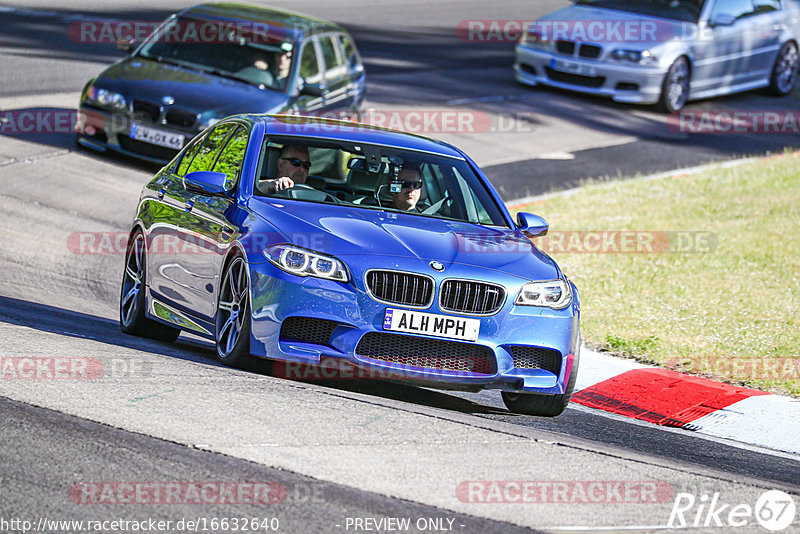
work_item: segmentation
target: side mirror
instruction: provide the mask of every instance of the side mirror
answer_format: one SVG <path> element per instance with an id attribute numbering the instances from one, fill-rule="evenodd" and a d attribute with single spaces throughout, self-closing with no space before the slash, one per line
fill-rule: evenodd
<path id="1" fill-rule="evenodd" d="M 734 16 L 725 14 L 717 14 L 712 17 L 709 21 L 709 25 L 713 28 L 719 26 L 730 26 L 734 25 L 737 19 Z"/>
<path id="2" fill-rule="evenodd" d="M 306 95 L 314 97 L 319 97 L 324 96 L 327 92 L 327 87 L 323 84 L 316 84 L 308 83 L 304 82 L 302 88 L 300 92 L 301 95 Z"/>
<path id="3" fill-rule="evenodd" d="M 133 40 L 129 38 L 125 38 L 116 40 L 116 45 L 117 49 L 126 53 L 130 53 L 135 47 Z"/>
<path id="4" fill-rule="evenodd" d="M 520 230 L 530 237 L 541 237 L 547 235 L 549 228 L 548 222 L 540 216 L 529 213 L 519 212 L 517 215 L 518 226 Z"/>
<path id="5" fill-rule="evenodd" d="M 208 171 L 196 171 L 187 174 L 183 179 L 184 186 L 187 190 L 212 195 L 216 195 L 223 194 L 227 192 L 225 185 L 228 176 L 224 173 Z"/>

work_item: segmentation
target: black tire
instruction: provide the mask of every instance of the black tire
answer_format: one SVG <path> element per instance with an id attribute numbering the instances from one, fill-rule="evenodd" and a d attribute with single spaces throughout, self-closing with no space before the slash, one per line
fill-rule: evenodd
<path id="1" fill-rule="evenodd" d="M 174 328 L 152 320 L 146 317 L 145 281 L 146 277 L 146 247 L 143 233 L 138 230 L 131 235 L 127 246 L 120 297 L 120 325 L 122 333 L 163 341 L 174 342 L 180 334 L 180 329 Z"/>
<path id="2" fill-rule="evenodd" d="M 785 96 L 793 91 L 798 75 L 798 69 L 800 69 L 800 56 L 798 53 L 798 45 L 793 42 L 787 42 L 783 46 L 778 54 L 771 74 L 769 92 L 776 96 Z"/>
<path id="3" fill-rule="evenodd" d="M 519 393 L 501 392 L 503 401 L 506 406 L 511 412 L 519 414 L 546 417 L 555 417 L 561 414 L 565 410 L 569 403 L 574 390 L 578 372 L 580 345 L 579 341 L 572 367 L 566 388 L 565 393 L 552 395 Z"/>
<path id="4" fill-rule="evenodd" d="M 667 73 L 662 84 L 662 89 L 660 99 L 657 106 L 660 111 L 667 113 L 673 113 L 681 110 L 685 105 L 688 100 L 690 88 L 691 74 L 691 68 L 688 59 L 682 56 L 673 63 Z"/>
<path id="5" fill-rule="evenodd" d="M 216 313 L 215 343 L 216 347 L 217 359 L 226 366 L 245 368 L 250 366 L 252 358 L 250 352 L 250 339 L 251 325 L 249 279 L 247 275 L 247 265 L 242 254 L 236 254 L 226 265 L 221 280 Z"/>

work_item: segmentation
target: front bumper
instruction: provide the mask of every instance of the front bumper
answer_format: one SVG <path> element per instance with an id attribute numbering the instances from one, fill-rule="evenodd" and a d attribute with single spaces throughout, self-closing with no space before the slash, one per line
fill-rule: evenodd
<path id="1" fill-rule="evenodd" d="M 132 120 L 128 113 L 112 112 L 83 104 L 79 108 L 78 121 L 75 127 L 78 136 L 77 141 L 80 145 L 96 151 L 103 152 L 109 150 L 135 158 L 163 165 L 172 160 L 180 151 L 134 139 L 130 137 Z M 199 132 L 195 130 L 181 130 L 167 125 L 142 122 L 142 124 L 184 136 L 183 147 Z"/>
<path id="2" fill-rule="evenodd" d="M 529 85 L 541 84 L 596 95 L 609 97 L 618 102 L 642 104 L 654 104 L 658 102 L 661 95 L 663 81 L 667 72 L 658 68 L 649 68 L 608 62 L 600 60 L 589 60 L 533 48 L 518 43 L 516 47 L 516 58 L 514 68 L 516 77 L 519 82 Z M 566 73 L 554 70 L 551 62 L 555 59 L 563 60 L 597 70 L 595 76 L 585 76 Z"/>
<path id="3" fill-rule="evenodd" d="M 564 310 L 513 305 L 513 301 L 523 281 L 519 280 L 515 288 L 505 283 L 507 295 L 502 309 L 494 315 L 480 318 L 479 339 L 473 343 L 428 336 L 386 331 L 383 327 L 385 309 L 405 306 L 377 302 L 367 293 L 362 276 L 346 284 L 311 277 L 303 278 L 288 274 L 269 263 L 250 264 L 252 303 L 251 353 L 256 356 L 289 362 L 284 368 L 302 364 L 321 365 L 336 360 L 366 371 L 349 377 L 384 378 L 408 381 L 446 389 L 462 389 L 477 390 L 491 388 L 517 392 L 552 394 L 563 394 L 572 369 L 577 369 L 579 318 L 578 296 L 573 286 L 573 303 Z M 287 320 L 300 318 L 311 326 L 320 320 L 334 322 L 323 336 L 310 339 L 287 338 L 282 328 Z M 430 362 L 433 351 L 450 362 L 459 362 L 477 350 L 491 363 L 477 371 L 418 364 L 422 360 Z M 558 366 L 552 369 L 515 367 L 514 354 L 520 355 L 521 350 L 542 350 L 558 358 Z M 435 277 L 437 294 L 432 305 L 420 312 L 453 316 L 461 316 L 438 307 L 438 289 L 445 278 L 475 278 L 475 269 L 452 264 L 441 278 Z M 396 352 L 387 357 L 371 355 L 366 336 L 373 334 L 395 345 Z M 369 268 L 397 268 L 396 263 L 376 257 Z M 412 272 L 426 272 L 427 261 L 419 260 L 419 269 L 407 268 L 407 262 L 402 270 Z M 414 353 L 422 358 L 414 360 Z"/>

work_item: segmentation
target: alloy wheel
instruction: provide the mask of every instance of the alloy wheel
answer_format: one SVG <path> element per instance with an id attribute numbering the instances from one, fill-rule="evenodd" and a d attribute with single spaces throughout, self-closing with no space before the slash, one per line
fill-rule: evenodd
<path id="1" fill-rule="evenodd" d="M 249 296 L 248 281 L 245 262 L 242 257 L 234 259 L 227 270 L 223 280 L 219 299 L 216 326 L 216 337 L 218 354 L 223 358 L 231 355 L 235 348 L 246 319 L 247 307 L 247 300 Z"/>

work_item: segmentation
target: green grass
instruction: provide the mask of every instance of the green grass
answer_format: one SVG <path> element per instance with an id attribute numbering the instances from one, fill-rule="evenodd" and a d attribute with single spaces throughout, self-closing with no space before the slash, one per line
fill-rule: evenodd
<path id="1" fill-rule="evenodd" d="M 552 233 L 567 231 L 690 231 L 711 239 L 712 251 L 644 253 L 587 253 L 551 252 L 567 275 L 575 282 L 580 292 L 583 336 L 590 346 L 664 367 L 775 392 L 800 396 L 800 153 L 788 153 L 725 169 L 715 169 L 701 174 L 653 180 L 590 184 L 574 194 L 554 196 L 525 206 L 512 206 L 512 211 L 530 211 L 548 219 Z M 663 234 L 656 234 L 656 244 L 663 244 Z"/>

